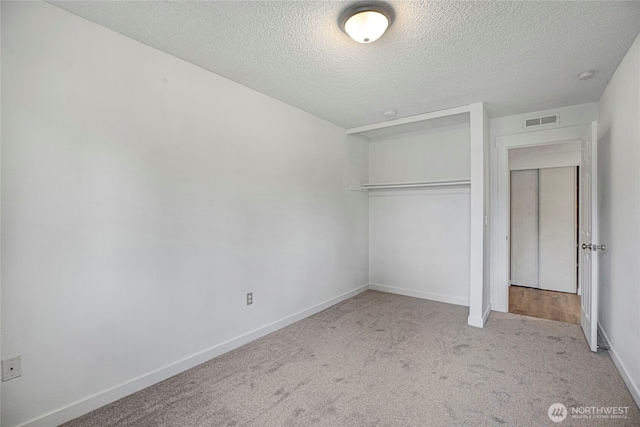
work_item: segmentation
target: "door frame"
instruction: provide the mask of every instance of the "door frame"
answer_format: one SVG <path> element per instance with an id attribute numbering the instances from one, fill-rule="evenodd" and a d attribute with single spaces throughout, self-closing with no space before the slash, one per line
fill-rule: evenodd
<path id="1" fill-rule="evenodd" d="M 498 306 L 494 309 L 508 313 L 509 301 L 510 243 L 510 175 L 508 149 L 567 143 L 579 141 L 586 130 L 591 124 L 580 125 L 501 136 L 495 138 L 498 159 L 497 166 L 498 196 L 497 206 L 498 222 L 498 245 L 497 298 Z"/>

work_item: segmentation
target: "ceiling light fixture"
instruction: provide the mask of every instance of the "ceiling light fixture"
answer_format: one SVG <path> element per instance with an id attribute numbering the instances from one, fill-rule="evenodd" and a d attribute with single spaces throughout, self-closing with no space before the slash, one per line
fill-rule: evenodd
<path id="1" fill-rule="evenodd" d="M 340 28 L 348 34 L 351 38 L 360 43 L 370 43 L 381 37 L 387 29 L 394 21 L 395 15 L 393 8 L 389 5 L 383 2 L 373 1 L 355 3 L 349 7 L 340 15 L 339 22 Z"/>

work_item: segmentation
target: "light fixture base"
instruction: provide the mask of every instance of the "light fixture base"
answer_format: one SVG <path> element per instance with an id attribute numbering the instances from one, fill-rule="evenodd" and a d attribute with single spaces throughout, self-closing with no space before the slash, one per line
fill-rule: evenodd
<path id="1" fill-rule="evenodd" d="M 384 117 L 389 118 L 387 119 L 393 118 L 397 115 L 397 111 L 393 109 L 388 109 L 383 112 Z"/>
<path id="2" fill-rule="evenodd" d="M 578 75 L 578 79 L 581 80 L 586 80 L 594 76 L 595 72 L 592 70 L 589 70 L 582 72 L 579 74 Z"/>

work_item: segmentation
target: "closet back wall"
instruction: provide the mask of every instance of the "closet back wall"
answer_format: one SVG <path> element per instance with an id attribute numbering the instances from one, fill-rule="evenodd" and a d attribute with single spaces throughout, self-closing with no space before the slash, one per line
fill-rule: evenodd
<path id="1" fill-rule="evenodd" d="M 470 190 L 468 186 L 455 187 L 434 187 L 370 192 L 370 288 L 463 305 L 469 305 Z M 470 133 L 468 123 L 402 135 L 371 140 L 369 147 L 369 183 L 438 181 L 460 179 L 468 179 L 470 175 Z"/>

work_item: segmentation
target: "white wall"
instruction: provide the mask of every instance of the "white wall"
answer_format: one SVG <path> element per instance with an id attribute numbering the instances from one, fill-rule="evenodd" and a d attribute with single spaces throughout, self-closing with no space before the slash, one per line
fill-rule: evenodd
<path id="1" fill-rule="evenodd" d="M 612 349 L 611 354 L 633 394 L 636 401 L 640 406 L 640 221 L 640 122 L 640 35 L 617 69 L 600 99 L 599 124 L 598 171 L 600 227 L 600 244 L 607 245 L 607 250 L 600 253 L 600 300 L 599 323 Z"/>
<path id="2" fill-rule="evenodd" d="M 564 143 L 521 148 L 516 148 L 508 150 L 509 170 L 520 170 L 550 168 L 574 166 L 579 166 L 581 161 L 581 141 Z"/>
<path id="3" fill-rule="evenodd" d="M 355 137 L 346 137 L 343 129 L 44 3 L 2 3 L 2 358 L 22 354 L 23 377 L 2 383 L 2 425 L 9 427 L 49 414 L 40 424 L 53 425 L 168 376 L 364 289 L 368 279 L 368 200 L 365 194 L 347 191 L 349 183 L 366 175 L 367 143 Z M 254 291 L 254 305 L 245 307 L 245 292 Z"/>
<path id="4" fill-rule="evenodd" d="M 369 145 L 369 179 L 371 183 L 414 182 L 423 181 L 465 179 L 469 179 L 469 162 L 470 152 L 468 124 L 460 124 L 381 138 L 371 139 Z"/>
<path id="5" fill-rule="evenodd" d="M 440 188 L 370 191 L 370 280 L 373 289 L 395 292 L 436 300 L 465 305 L 469 303 L 470 212 L 469 186 L 461 188 Z M 371 140 L 369 151 L 369 181 L 373 183 L 429 181 L 469 178 L 470 138 L 469 124 L 465 124 Z"/>

